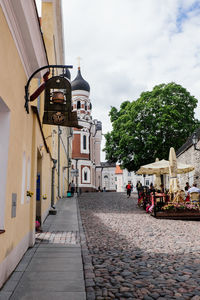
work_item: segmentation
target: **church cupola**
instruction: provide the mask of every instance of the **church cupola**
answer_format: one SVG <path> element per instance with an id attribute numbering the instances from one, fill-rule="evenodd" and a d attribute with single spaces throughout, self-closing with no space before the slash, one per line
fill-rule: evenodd
<path id="1" fill-rule="evenodd" d="M 81 74 L 80 67 L 78 67 L 78 73 L 76 77 L 71 83 L 72 91 L 78 90 L 82 90 L 85 91 L 90 92 L 90 87 L 87 81 L 83 79 L 82 75 Z"/>
<path id="2" fill-rule="evenodd" d="M 71 82 L 72 92 L 72 99 L 73 111 L 77 111 L 78 120 L 79 119 L 90 121 L 92 119 L 91 114 L 92 106 L 90 102 L 89 96 L 90 92 L 90 87 L 87 81 L 83 79 L 82 74 L 81 76 L 80 64 L 78 67 L 78 73 L 75 79 Z"/>

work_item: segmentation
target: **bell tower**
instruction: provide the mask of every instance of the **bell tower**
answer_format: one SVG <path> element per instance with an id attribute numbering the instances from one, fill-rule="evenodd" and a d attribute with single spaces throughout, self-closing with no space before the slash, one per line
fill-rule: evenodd
<path id="1" fill-rule="evenodd" d="M 72 151 L 72 168 L 78 170 L 78 177 L 72 179 L 75 183 L 78 188 L 83 192 L 90 191 L 96 191 L 95 172 L 96 161 L 97 161 L 96 157 L 100 157 L 97 154 L 98 151 L 100 155 L 100 147 L 95 150 L 95 137 L 98 133 L 98 141 L 99 139 L 99 132 L 101 134 L 101 128 L 97 124 L 97 120 L 93 120 L 91 115 L 92 107 L 89 96 L 90 96 L 90 86 L 88 82 L 82 77 L 80 63 L 80 57 L 79 60 L 78 69 L 76 78 L 71 82 L 72 90 L 72 102 L 73 112 L 76 112 L 79 123 L 82 127 L 82 129 L 74 128 L 73 132 Z"/>

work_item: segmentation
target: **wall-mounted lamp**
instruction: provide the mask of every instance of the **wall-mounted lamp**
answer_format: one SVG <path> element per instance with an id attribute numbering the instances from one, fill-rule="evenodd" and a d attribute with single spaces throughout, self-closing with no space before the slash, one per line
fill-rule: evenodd
<path id="1" fill-rule="evenodd" d="M 69 71 L 68 68 L 72 68 L 72 66 L 60 65 L 47 65 L 36 70 L 30 77 L 25 87 L 25 108 L 28 114 L 29 112 L 29 102 L 34 101 L 44 90 L 45 94 L 44 103 L 44 107 L 43 124 L 54 125 L 58 125 L 70 127 L 83 128 L 78 124 L 77 113 L 72 111 L 71 98 L 71 84 L 69 78 L 69 76 L 65 77 L 66 71 Z M 44 69 L 48 69 L 48 70 L 43 77 L 44 81 L 40 87 L 31 95 L 29 97 L 29 86 L 32 79 L 36 74 Z M 54 76 L 57 69 L 62 69 L 62 73 L 58 76 Z M 47 78 L 50 76 L 51 74 L 51 78 Z"/>
<path id="2" fill-rule="evenodd" d="M 196 146 L 199 140 L 197 136 L 197 134 L 195 131 L 192 137 L 192 142 L 194 146 L 194 149 L 198 151 L 200 151 L 200 148 L 199 150 Z"/>

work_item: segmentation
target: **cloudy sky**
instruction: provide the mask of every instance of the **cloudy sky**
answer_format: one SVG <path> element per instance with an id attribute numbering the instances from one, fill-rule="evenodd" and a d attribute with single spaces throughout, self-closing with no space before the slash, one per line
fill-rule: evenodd
<path id="1" fill-rule="evenodd" d="M 188 89 L 190 93 L 200 100 L 200 1 L 190 0 L 68 0 L 62 0 L 63 8 L 64 30 L 66 63 L 75 66 L 71 73 L 73 80 L 77 72 L 77 57 L 82 57 L 81 66 L 82 76 L 89 82 L 91 89 L 90 98 L 93 105 L 93 117 L 103 122 L 103 134 L 112 129 L 108 114 L 112 105 L 118 108 L 124 100 L 136 100 L 143 91 L 151 90 L 156 84 L 175 82 Z M 196 111 L 196 115 L 200 120 L 200 111 L 199 106 Z"/>

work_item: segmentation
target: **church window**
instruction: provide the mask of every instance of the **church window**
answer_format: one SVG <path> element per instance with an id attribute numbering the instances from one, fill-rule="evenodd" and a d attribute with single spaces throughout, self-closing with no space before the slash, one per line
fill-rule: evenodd
<path id="1" fill-rule="evenodd" d="M 84 168 L 83 166 L 82 173 L 82 183 L 90 183 L 90 171 L 89 167 L 85 166 Z"/>
<path id="2" fill-rule="evenodd" d="M 83 149 L 86 150 L 87 148 L 86 135 L 83 135 Z"/>
<path id="3" fill-rule="evenodd" d="M 81 104 L 80 101 L 77 101 L 77 109 L 80 109 L 81 108 Z"/>

